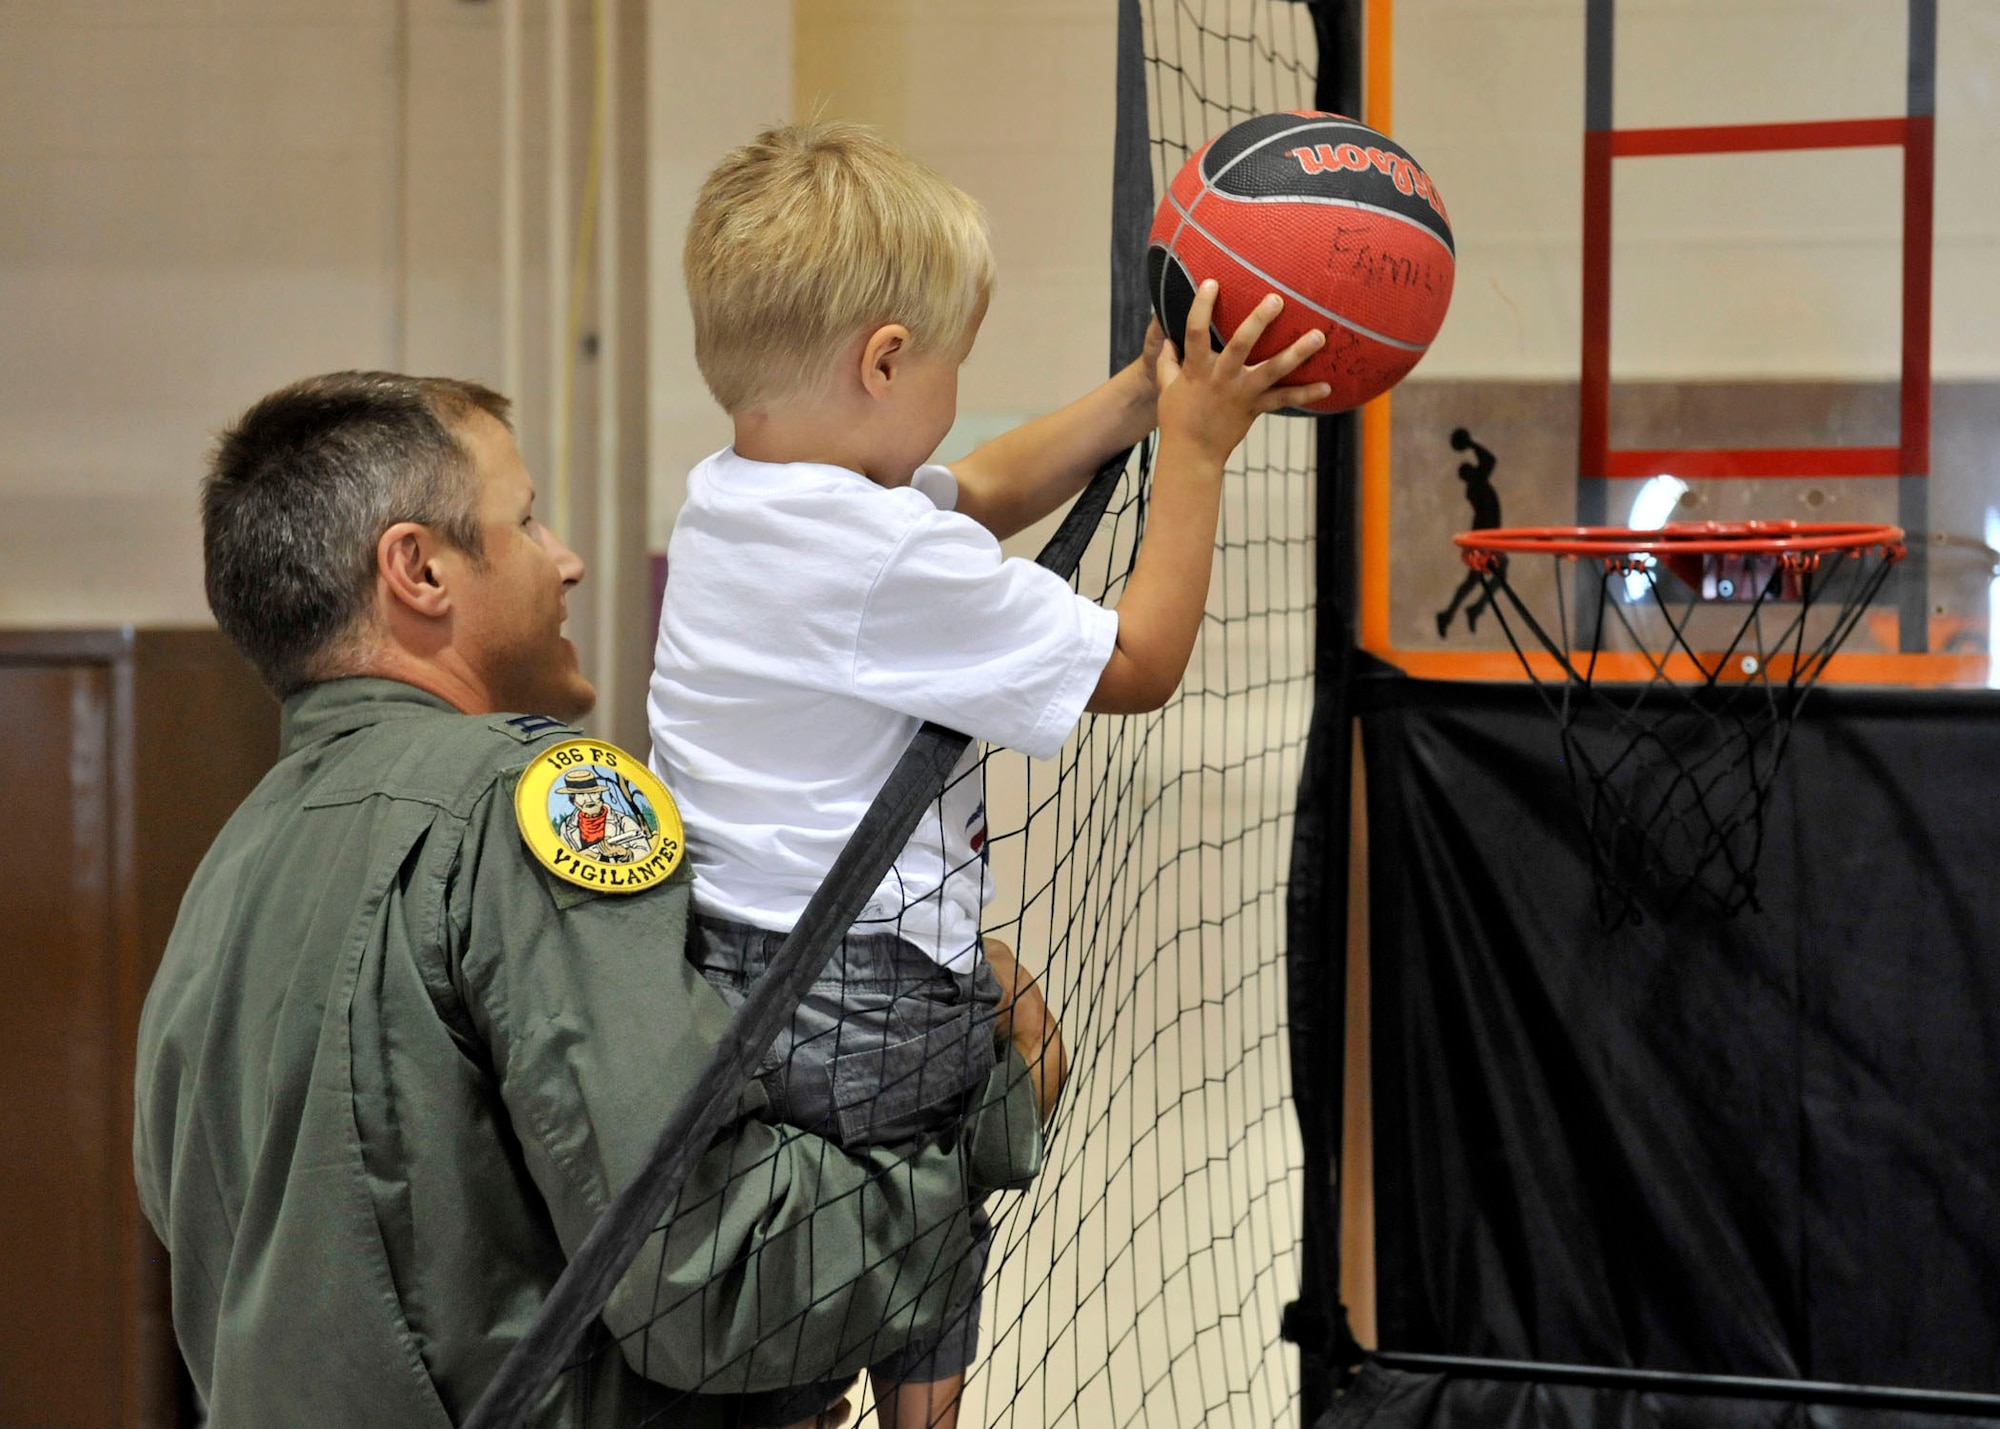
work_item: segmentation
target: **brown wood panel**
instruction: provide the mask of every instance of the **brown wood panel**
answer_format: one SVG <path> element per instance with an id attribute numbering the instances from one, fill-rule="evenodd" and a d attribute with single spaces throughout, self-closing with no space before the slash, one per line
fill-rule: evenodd
<path id="1" fill-rule="evenodd" d="M 106 664 L 0 666 L 0 802 L 10 827 L 12 852 L 0 874 L 0 943 L 6 971 L 0 1009 L 0 1198 L 7 1230 L 0 1238 L 0 1375 L 8 1423 L 43 1426 L 99 1426 L 117 1422 L 121 1341 L 118 1284 L 120 1186 L 131 1181 L 129 1154 L 118 1155 L 116 1104 L 130 1099 L 128 1085 L 116 1086 L 120 1058 L 113 894 L 116 831 L 112 792 L 112 675 Z"/>
<path id="2" fill-rule="evenodd" d="M 187 883 L 216 831 L 277 756 L 278 710 L 247 667 L 216 631 L 0 632 L 0 803 L 12 828 L 14 853 L 0 868 L 0 1311 L 0 1426 L 172 1428 L 188 1418 L 169 1312 L 165 1256 L 138 1209 L 131 1159 L 135 1039 L 139 1013 Z"/>
<path id="3" fill-rule="evenodd" d="M 119 997 L 121 1025 L 130 1030 L 120 1043 L 118 1136 L 125 1147 L 131 1143 L 135 1039 L 140 1010 L 191 878 L 217 832 L 278 756 L 279 708 L 238 653 L 216 631 L 138 631 L 130 664 L 129 743 L 135 774 L 133 789 L 132 955 L 122 960 Z M 120 1424 L 164 1429 L 178 1422 L 174 1401 L 180 1375 L 172 1331 L 165 1254 L 139 1211 L 130 1174 L 121 1183 L 120 1223 L 126 1239 L 119 1263 L 122 1311 L 134 1335 Z"/>

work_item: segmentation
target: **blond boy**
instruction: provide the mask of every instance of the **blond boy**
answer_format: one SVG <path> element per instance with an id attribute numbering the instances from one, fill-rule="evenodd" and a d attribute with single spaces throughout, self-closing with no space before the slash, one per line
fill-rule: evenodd
<path id="1" fill-rule="evenodd" d="M 945 466 L 925 464 L 956 418 L 957 379 L 993 292 L 994 264 L 979 206 L 950 184 L 859 125 L 820 124 L 773 129 L 729 156 L 706 180 L 690 225 L 684 262 L 702 375 L 734 422 L 735 442 L 695 467 L 674 533 L 649 709 L 655 766 L 679 800 L 688 831 L 697 925 L 690 956 L 732 1002 L 766 966 L 924 719 L 1039 757 L 1053 756 L 1085 710 L 1131 714 L 1163 705 L 1185 672 L 1205 599 L 1224 462 L 1257 414 L 1323 396 L 1325 388 L 1278 385 L 1324 341 L 1316 332 L 1258 366 L 1246 356 L 1279 307 L 1270 296 L 1218 354 L 1207 340 L 1215 290 L 1197 295 L 1185 365 L 1150 332 L 1145 356 L 1084 397 Z M 777 1117 L 853 1145 L 952 1135 L 965 1095 L 986 1081 L 1028 981 L 1005 946 L 978 933 L 988 896 L 980 776 L 969 751 L 759 1071 Z M 1116 611 L 1104 609 L 1034 563 L 1003 557 L 998 543 L 1073 498 L 1103 460 L 1157 427 L 1161 430 L 1146 537 Z M 956 1304 L 944 1332 L 911 1345 L 881 1345 L 869 1368 L 885 1429 L 955 1425 L 962 1378 L 976 1348 L 983 1246 L 973 1265 L 938 1267 Z M 747 1397 L 745 1424 L 808 1423 L 841 1396 L 836 1382 Z M 1065 1071 L 1053 1018 L 1034 1029 L 1036 1093 L 1046 1119 Z"/>

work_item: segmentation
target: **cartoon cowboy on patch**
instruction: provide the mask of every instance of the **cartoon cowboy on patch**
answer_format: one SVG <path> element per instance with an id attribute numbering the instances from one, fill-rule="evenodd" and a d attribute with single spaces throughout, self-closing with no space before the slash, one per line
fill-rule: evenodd
<path id="1" fill-rule="evenodd" d="M 632 863 L 641 861 L 650 853 L 651 839 L 646 828 L 604 800 L 608 789 L 595 765 L 567 770 L 554 791 L 568 798 L 572 811 L 557 823 L 557 833 L 571 850 L 604 863 Z"/>

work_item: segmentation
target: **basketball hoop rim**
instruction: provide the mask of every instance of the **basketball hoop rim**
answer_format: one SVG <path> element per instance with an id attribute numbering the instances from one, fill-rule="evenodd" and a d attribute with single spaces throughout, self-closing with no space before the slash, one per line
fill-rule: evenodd
<path id="1" fill-rule="evenodd" d="M 1744 556 L 1815 557 L 1834 552 L 1861 552 L 1878 548 L 1890 562 L 1905 556 L 1905 532 L 1894 525 L 1857 522 L 1781 521 L 1671 523 L 1652 529 L 1610 526 L 1547 526 L 1500 528 L 1463 532 L 1452 538 L 1469 564 L 1482 565 L 1503 554 L 1539 554 L 1624 560 L 1639 556 L 1719 555 Z"/>

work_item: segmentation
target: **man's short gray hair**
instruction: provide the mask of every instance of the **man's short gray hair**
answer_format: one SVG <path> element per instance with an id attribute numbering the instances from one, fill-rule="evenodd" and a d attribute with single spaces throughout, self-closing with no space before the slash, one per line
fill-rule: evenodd
<path id="1" fill-rule="evenodd" d="M 260 400 L 219 438 L 201 493 L 206 597 L 219 624 L 281 699 L 333 673 L 339 649 L 361 632 L 374 592 L 377 541 L 390 526 L 407 520 L 427 526 L 477 561 L 483 554 L 472 458 L 454 430 L 477 410 L 508 422 L 509 401 L 475 382 L 375 372 L 342 372 L 298 381 Z"/>

